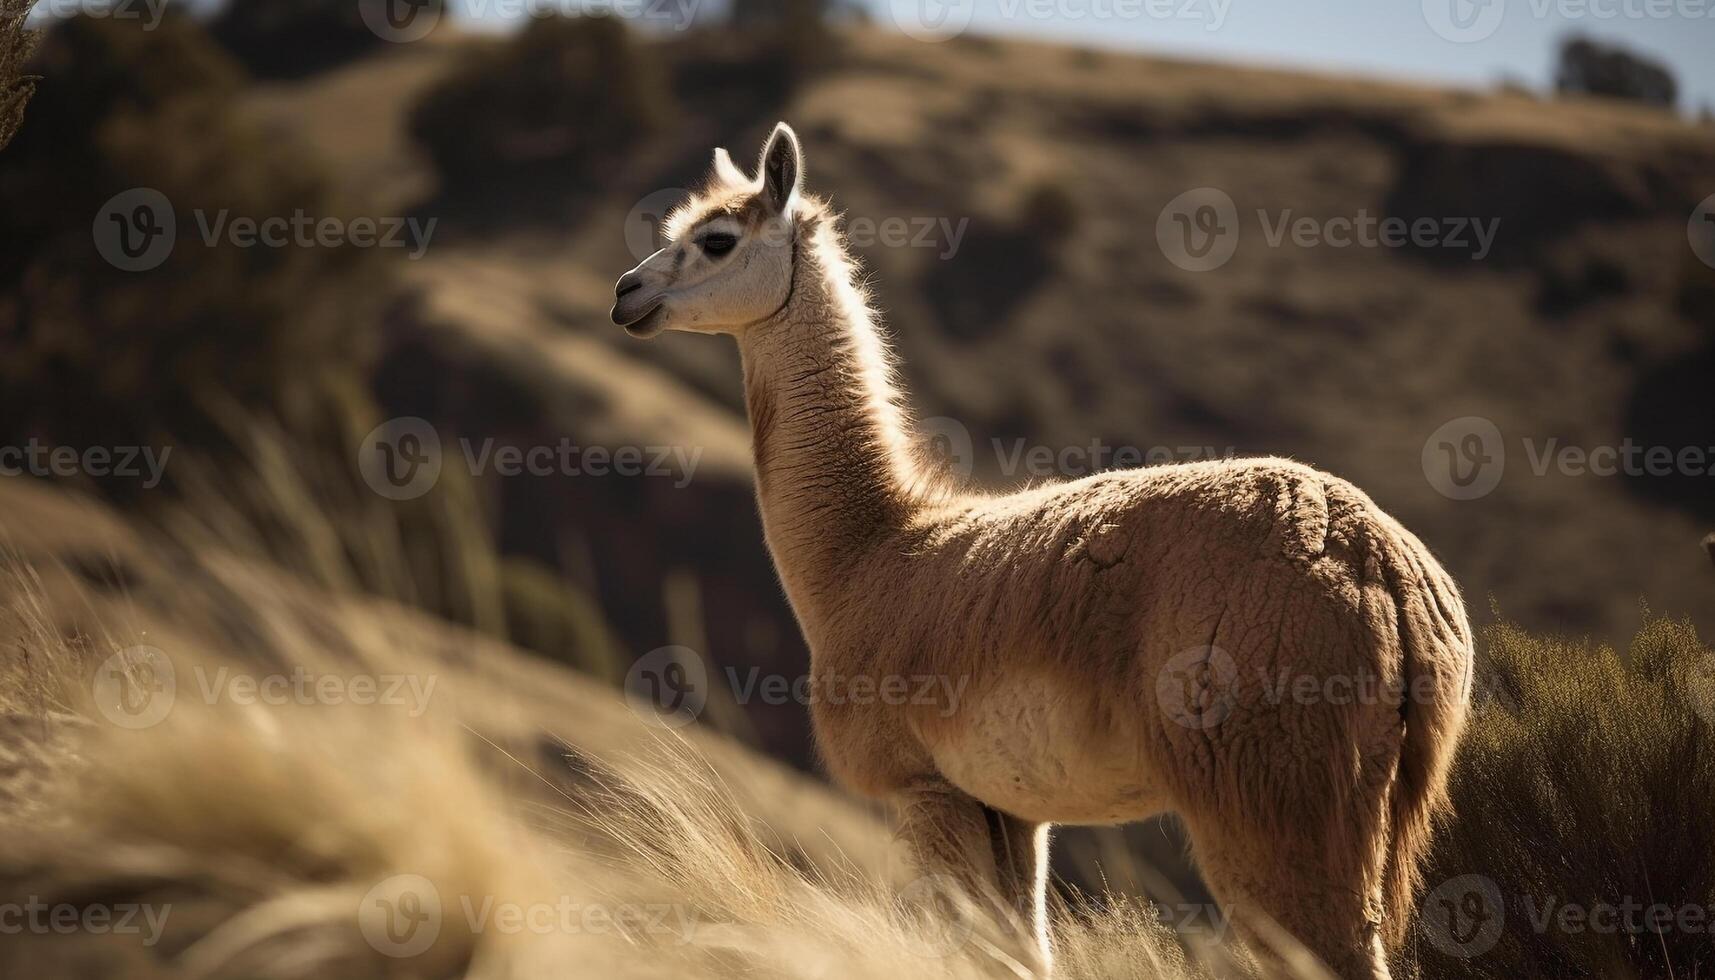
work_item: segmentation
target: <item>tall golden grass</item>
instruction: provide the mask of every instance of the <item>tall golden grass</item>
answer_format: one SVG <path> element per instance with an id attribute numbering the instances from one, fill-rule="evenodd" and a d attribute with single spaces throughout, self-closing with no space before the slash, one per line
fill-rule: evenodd
<path id="1" fill-rule="evenodd" d="M 33 81 L 24 75 L 24 65 L 34 47 L 35 34 L 24 29 L 25 19 L 32 4 L 27 0 L 0 0 L 0 150 L 5 147 L 21 123 L 25 105 L 33 91 Z"/>
<path id="2" fill-rule="evenodd" d="M 449 682 L 444 664 L 388 642 L 399 634 L 332 614 L 311 627 L 302 605 L 234 579 L 225 599 L 251 605 L 234 613 L 279 630 L 266 657 L 173 646 L 177 696 L 163 720 L 144 729 L 115 725 L 96 672 L 130 627 L 100 637 L 66 637 L 41 578 L 25 568 L 12 582 L 6 639 L 29 656 L 11 664 L 1 702 L 17 747 L 0 818 L 0 902 L 114 910 L 136 905 L 168 910 L 160 935 L 23 932 L 0 951 L 6 975 L 67 976 L 98 968 L 114 976 L 317 978 L 393 976 L 616 977 L 1025 977 L 1015 936 L 934 880 L 895 877 L 837 858 L 814 863 L 747 813 L 691 740 L 646 728 L 639 751 L 615 766 L 567 747 L 563 767 L 481 730 L 481 685 L 444 690 L 419 717 L 381 705 L 204 703 L 195 696 L 201 670 L 259 674 L 296 667 L 333 676 L 411 672 Z M 1059 941 L 1065 973 L 1072 976 L 1201 977 L 1148 904 L 1116 900 L 1065 918 Z M 439 902 L 433 941 L 406 956 L 381 934 L 388 906 L 407 892 L 414 906 Z M 508 925 L 507 909 L 538 917 Z"/>

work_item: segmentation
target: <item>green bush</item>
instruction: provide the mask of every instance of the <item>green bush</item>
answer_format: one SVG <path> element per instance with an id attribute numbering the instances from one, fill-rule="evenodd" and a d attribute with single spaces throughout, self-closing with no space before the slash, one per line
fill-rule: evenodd
<path id="1" fill-rule="evenodd" d="M 1536 638 L 1512 626 L 1490 627 L 1480 639 L 1475 712 L 1451 775 L 1455 815 L 1440 835 L 1425 874 L 1426 889 L 1407 959 L 1416 959 L 1426 978 L 1706 976 L 1715 968 L 1715 776 L 1715 653 L 1701 643 L 1689 622 L 1651 618 L 1623 654 L 1607 647 Z M 1658 904 L 1670 910 L 1676 921 L 1658 931 L 1659 914 L 1647 911 Z"/>
<path id="2" fill-rule="evenodd" d="M 516 177 L 533 170 L 562 176 L 589 173 L 620 163 L 627 148 L 660 129 L 673 112 L 665 73 L 653 48 L 638 42 L 619 20 L 608 17 L 548 17 L 535 18 L 514 40 L 475 53 L 421 98 L 409 117 L 409 132 L 434 161 L 446 184 L 453 188 L 495 177 Z"/>

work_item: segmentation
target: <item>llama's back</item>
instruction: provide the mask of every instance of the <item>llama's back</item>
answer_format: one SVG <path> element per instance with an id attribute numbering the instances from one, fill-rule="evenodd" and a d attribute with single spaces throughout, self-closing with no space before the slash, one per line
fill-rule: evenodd
<path id="1" fill-rule="evenodd" d="M 1366 566 L 1388 555 L 1429 575 L 1462 629 L 1464 612 L 1450 579 L 1420 542 L 1350 483 L 1288 459 L 1220 460 L 1115 471 L 999 497 L 968 500 L 918 529 L 896 549 L 917 559 L 903 568 L 891 563 L 864 594 L 877 608 L 919 607 L 929 595 L 939 615 L 897 623 L 922 635 L 892 636 L 896 649 L 951 647 L 973 650 L 1028 648 L 1015 655 L 1044 657 L 1047 666 L 1070 669 L 1130 687 L 1141 641 L 1169 656 L 1186 646 L 1208 644 L 1219 620 L 1230 635 L 1249 630 L 1292 631 L 1289 606 L 1308 597 L 1337 621 L 1357 619 L 1364 582 L 1378 573 Z"/>

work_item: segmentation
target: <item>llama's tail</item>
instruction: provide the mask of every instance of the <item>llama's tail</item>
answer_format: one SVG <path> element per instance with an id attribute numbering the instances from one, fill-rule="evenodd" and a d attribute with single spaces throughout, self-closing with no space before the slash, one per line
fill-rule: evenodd
<path id="1" fill-rule="evenodd" d="M 1404 531 L 1390 549 L 1388 579 L 1394 598 L 1403 666 L 1404 698 L 1402 705 L 1404 735 L 1390 801 L 1392 827 L 1382 882 L 1385 905 L 1383 940 L 1391 949 L 1404 941 L 1411 920 L 1422 861 L 1431 841 L 1435 822 L 1448 808 L 1447 777 L 1471 696 L 1473 660 L 1472 631 L 1456 584 L 1420 543 Z"/>

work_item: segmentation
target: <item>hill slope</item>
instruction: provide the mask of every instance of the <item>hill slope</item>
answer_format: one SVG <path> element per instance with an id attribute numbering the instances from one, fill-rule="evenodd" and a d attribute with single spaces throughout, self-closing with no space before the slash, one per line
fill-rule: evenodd
<path id="1" fill-rule="evenodd" d="M 377 385 L 395 412 L 428 415 L 452 429 L 524 443 L 673 446 L 704 454 L 693 478 L 492 480 L 504 543 L 583 578 L 637 654 L 665 641 L 663 579 L 686 571 L 698 577 L 710 657 L 800 671 L 803 655 L 762 546 L 750 496 L 736 354 L 724 340 L 680 336 L 636 344 L 606 322 L 611 280 L 636 261 L 625 242 L 634 204 L 660 205 L 705 171 L 708 147 L 723 142 L 742 158 L 776 116 L 791 119 L 806 138 L 810 180 L 875 240 L 858 245 L 901 351 L 911 399 L 921 415 L 951 418 L 972 439 L 975 479 L 998 487 L 1127 461 L 1122 448 L 1166 459 L 1213 452 L 1288 454 L 1352 479 L 1419 533 L 1453 569 L 1481 614 L 1489 597 L 1522 625 L 1623 638 L 1638 626 L 1640 597 L 1664 613 L 1694 613 L 1707 631 L 1711 588 L 1697 541 L 1715 518 L 1706 475 L 1598 476 L 1553 462 L 1560 450 L 1709 443 L 1715 395 L 1697 380 L 1715 360 L 1711 312 L 1688 300 L 1710 272 L 1687 249 L 1685 221 L 1715 166 L 1715 131 L 1629 105 L 1436 90 L 979 39 L 925 46 L 877 32 L 843 34 L 839 55 L 788 94 L 703 83 L 746 56 L 727 40 L 694 36 L 657 47 L 677 76 L 683 124 L 642 148 L 626 171 L 523 188 L 442 188 L 404 140 L 401 119 L 417 93 L 467 47 L 499 43 L 453 37 L 400 48 L 304 83 L 258 89 L 252 110 L 331 158 L 353 191 L 444 219 L 431 249 L 408 269 L 427 296 L 428 322 L 407 333 Z M 1197 187 L 1216 187 L 1234 201 L 1239 227 L 1231 261 L 1206 273 L 1176 267 L 1157 243 L 1157 221 L 1175 196 Z M 1505 476 L 1480 500 L 1449 500 L 1425 474 L 1451 419 L 1488 418 L 1500 434 Z M 1445 234 L 1489 222 L 1490 243 L 1437 248 L 1295 244 L 1283 221 L 1441 218 Z M 805 763 L 800 713 L 756 709 L 770 748 Z M 1044 470 L 1010 465 L 1023 446 L 1072 453 Z M 881 236 L 888 221 L 916 246 Z"/>

